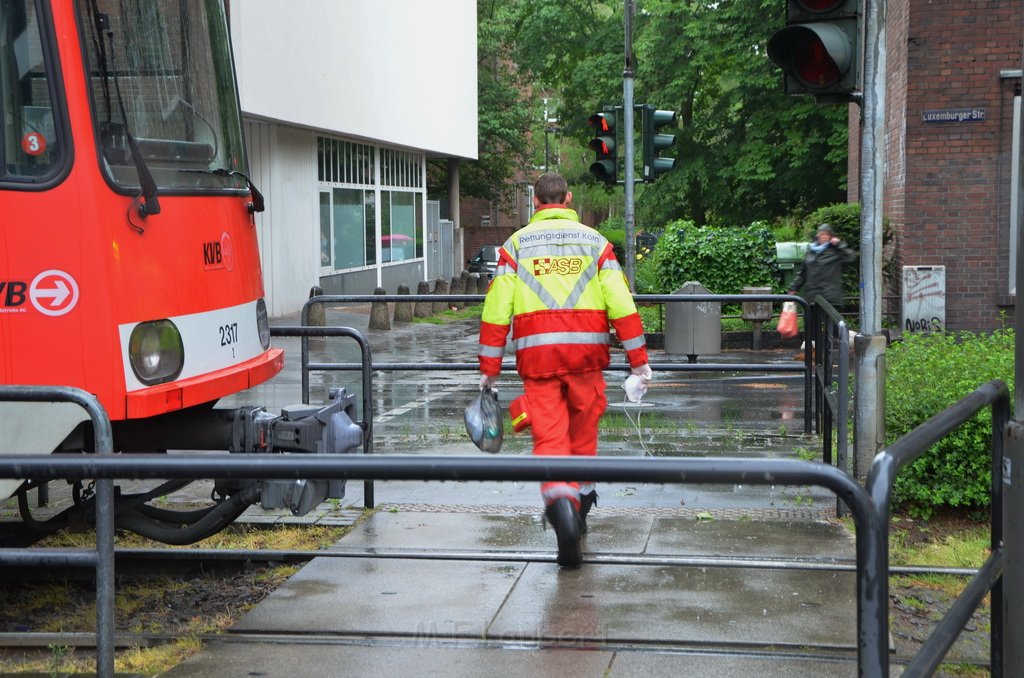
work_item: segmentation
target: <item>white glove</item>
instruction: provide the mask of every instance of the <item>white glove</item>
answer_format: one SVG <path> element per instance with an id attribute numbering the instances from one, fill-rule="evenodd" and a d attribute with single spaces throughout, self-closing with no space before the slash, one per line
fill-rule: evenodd
<path id="1" fill-rule="evenodd" d="M 623 385 L 627 398 L 630 402 L 639 403 L 647 392 L 648 386 L 653 376 L 653 373 L 648 363 L 631 369 L 631 373 Z"/>
<path id="2" fill-rule="evenodd" d="M 482 373 L 479 388 L 482 391 L 488 388 L 494 391 L 498 377 L 497 375 L 491 376 Z"/>
<path id="3" fill-rule="evenodd" d="M 631 374 L 639 377 L 647 382 L 650 382 L 653 376 L 652 370 L 649 364 L 645 363 L 645 364 L 631 369 Z"/>

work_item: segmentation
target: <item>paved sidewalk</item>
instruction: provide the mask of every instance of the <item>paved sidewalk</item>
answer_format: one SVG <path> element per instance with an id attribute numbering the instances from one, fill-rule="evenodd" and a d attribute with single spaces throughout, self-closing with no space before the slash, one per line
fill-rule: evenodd
<path id="1" fill-rule="evenodd" d="M 375 482 L 376 509 L 323 556 L 312 561 L 238 623 L 231 632 L 168 674 L 172 676 L 568 676 L 857 676 L 855 576 L 847 567 L 854 559 L 854 539 L 847 528 L 833 519 L 836 499 L 826 490 L 808 487 L 608 483 L 599 488 L 601 502 L 591 515 L 582 568 L 563 571 L 554 562 L 554 532 L 544 528 L 536 483 Z M 764 458 L 807 458 L 817 453 L 819 439 L 803 435 L 803 383 L 797 376 L 691 372 L 658 374 L 643 408 L 623 408 L 618 373 L 608 372 L 610 417 L 639 416 L 639 433 L 628 425 L 602 429 L 600 454 L 632 457 L 689 455 Z M 460 413 L 476 389 L 475 373 L 377 371 L 374 375 L 374 451 L 378 454 L 480 454 L 465 436 Z M 475 323 L 396 325 L 389 331 L 368 331 L 364 312 L 328 310 L 328 322 L 366 331 L 376 362 L 470 362 L 476 359 Z M 296 360 L 289 360 L 286 375 L 231 400 L 281 405 L 299 400 Z M 720 356 L 701 356 L 700 362 L 776 362 L 792 360 L 786 351 L 732 351 Z M 353 520 L 362 504 L 362 483 L 350 483 L 344 505 L 306 520 Z M 356 349 L 331 340 L 314 342 L 315 360 L 358 361 Z M 313 393 L 341 384 L 360 397 L 356 373 L 314 374 Z M 529 437 L 507 436 L 502 454 L 529 455 Z M 498 386 L 504 403 L 520 393 L 516 375 L 504 375 Z M 298 340 L 283 339 L 289 358 L 297 358 Z M 652 363 L 686 360 L 655 351 Z"/>

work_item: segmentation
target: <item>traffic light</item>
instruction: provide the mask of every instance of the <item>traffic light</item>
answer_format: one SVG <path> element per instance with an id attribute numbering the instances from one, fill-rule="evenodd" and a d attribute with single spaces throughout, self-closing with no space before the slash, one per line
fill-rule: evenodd
<path id="1" fill-rule="evenodd" d="M 590 171 L 597 179 L 608 185 L 614 185 L 617 181 L 617 163 L 616 127 L 617 117 L 613 109 L 589 116 L 588 125 L 594 129 L 594 136 L 587 146 L 596 152 L 595 162 L 591 164 Z"/>
<path id="2" fill-rule="evenodd" d="M 674 125 L 676 118 L 676 112 L 665 110 L 658 110 L 652 105 L 647 104 L 640 106 L 642 112 L 642 182 L 647 183 L 653 183 L 659 175 L 672 169 L 676 162 L 674 158 L 662 157 L 657 156 L 661 151 L 670 147 L 675 143 L 675 135 L 659 133 L 658 130 L 668 125 Z"/>
<path id="3" fill-rule="evenodd" d="M 786 26 L 773 34 L 768 40 L 767 51 L 768 57 L 784 70 L 786 94 L 813 94 L 819 103 L 837 103 L 851 100 L 851 96 L 859 87 L 862 46 L 862 27 L 859 9 L 861 0 L 787 0 Z"/>

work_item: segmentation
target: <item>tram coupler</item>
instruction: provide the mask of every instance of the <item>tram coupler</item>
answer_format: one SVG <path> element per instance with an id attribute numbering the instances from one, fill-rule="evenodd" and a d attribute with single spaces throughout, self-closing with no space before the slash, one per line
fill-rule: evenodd
<path id="1" fill-rule="evenodd" d="M 364 428 L 355 421 L 355 397 L 341 387 L 329 390 L 329 403 L 323 406 L 300 404 L 282 408 L 281 415 L 273 415 L 260 408 L 244 408 L 237 410 L 231 451 L 241 453 L 280 453 L 343 454 L 356 452 L 363 443 Z M 327 498 L 343 498 L 345 494 L 345 479 L 294 480 L 261 480 L 260 504 L 263 509 L 287 508 L 295 515 L 304 515 Z"/>

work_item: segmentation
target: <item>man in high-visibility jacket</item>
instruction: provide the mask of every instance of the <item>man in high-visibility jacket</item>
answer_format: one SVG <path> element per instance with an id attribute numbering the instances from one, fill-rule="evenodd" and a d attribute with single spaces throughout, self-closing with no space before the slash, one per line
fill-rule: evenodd
<path id="1" fill-rule="evenodd" d="M 651 377 L 642 325 L 626 279 L 608 240 L 595 230 L 580 223 L 576 212 L 568 207 L 573 197 L 562 175 L 547 172 L 536 181 L 533 200 L 536 210 L 529 224 L 512 235 L 501 248 L 497 268 L 485 298 L 481 319 L 479 357 L 482 388 L 494 385 L 499 374 L 508 334 L 511 329 L 517 369 L 523 381 L 535 455 L 596 456 L 599 419 L 607 407 L 602 370 L 610 364 L 609 328 L 613 329 L 625 350 L 633 375 L 631 383 L 644 390 Z M 576 567 L 582 563 L 581 536 L 586 530 L 586 516 L 598 497 L 593 482 L 545 482 L 541 486 L 547 520 L 556 530 L 559 566 Z"/>

